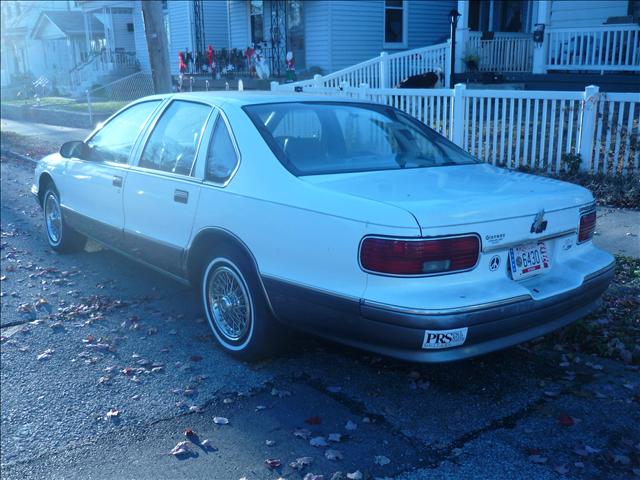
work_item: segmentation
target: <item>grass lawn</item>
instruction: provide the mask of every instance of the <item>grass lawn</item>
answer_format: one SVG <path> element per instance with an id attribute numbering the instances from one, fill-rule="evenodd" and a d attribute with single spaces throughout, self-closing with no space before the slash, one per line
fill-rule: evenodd
<path id="1" fill-rule="evenodd" d="M 42 97 L 39 104 L 41 107 L 52 108 L 77 112 L 88 112 L 88 104 L 85 102 L 77 102 L 73 99 L 62 97 Z M 114 112 L 129 103 L 129 101 L 97 101 L 91 103 L 92 111 L 96 113 Z M 36 106 L 37 102 L 32 98 L 22 100 L 11 100 L 3 101 L 5 104 L 18 106 L 23 105 Z"/>

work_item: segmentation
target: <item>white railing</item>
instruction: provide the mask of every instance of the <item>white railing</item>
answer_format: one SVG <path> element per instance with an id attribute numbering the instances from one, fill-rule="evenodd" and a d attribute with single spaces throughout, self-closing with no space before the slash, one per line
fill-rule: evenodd
<path id="1" fill-rule="evenodd" d="M 532 68 L 533 54 L 533 44 L 532 35 L 528 33 L 518 33 L 496 32 L 493 39 L 481 40 L 481 32 L 470 32 L 465 52 L 466 54 L 477 55 L 479 60 L 478 70 L 486 72 L 531 72 Z"/>
<path id="2" fill-rule="evenodd" d="M 69 73 L 70 75 L 71 85 L 75 88 L 85 82 L 95 80 L 98 76 L 112 72 L 122 71 L 123 72 L 128 72 L 138 67 L 138 62 L 134 52 L 106 51 L 95 52 L 84 62 L 71 69 Z"/>
<path id="3" fill-rule="evenodd" d="M 310 93 L 339 95 L 388 105 L 401 109 L 437 131 L 482 160 L 492 164 L 512 168 L 525 168 L 556 173 L 565 170 L 564 155 L 581 155 L 581 170 L 613 175 L 636 174 L 640 173 L 640 93 L 599 93 L 598 87 L 589 87 L 583 92 L 496 90 L 481 90 L 467 89 L 461 84 L 452 89 L 389 89 L 370 88 L 365 85 L 355 88 L 344 82 L 341 87 L 303 87 L 303 92 Z"/>
<path id="4" fill-rule="evenodd" d="M 578 28 L 548 28 L 545 34 L 547 47 L 546 66 L 547 70 L 592 70 L 601 71 L 605 70 L 622 71 L 627 70 L 636 71 L 640 70 L 640 25 L 609 25 L 600 27 Z"/>
<path id="5" fill-rule="evenodd" d="M 355 87 L 365 83 L 374 88 L 384 88 L 396 86 L 403 80 L 409 77 L 420 73 L 442 71 L 448 81 L 449 59 L 449 43 L 443 43 L 422 48 L 404 51 L 389 55 L 385 52 L 374 58 L 323 76 L 317 75 L 312 79 L 279 85 L 278 90 L 293 91 L 297 87 L 322 87 L 337 88 L 345 82 L 350 86 Z"/>
<path id="6" fill-rule="evenodd" d="M 411 76 L 423 73 L 440 71 L 448 79 L 450 47 L 449 41 L 431 46 L 400 52 L 386 56 L 388 81 L 384 87 L 395 87 L 402 81 Z"/>

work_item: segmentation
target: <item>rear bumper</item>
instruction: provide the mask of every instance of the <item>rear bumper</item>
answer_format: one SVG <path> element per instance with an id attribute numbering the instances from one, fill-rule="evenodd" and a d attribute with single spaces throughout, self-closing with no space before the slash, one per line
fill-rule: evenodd
<path id="1" fill-rule="evenodd" d="M 442 313 L 412 312 L 399 308 L 337 297 L 285 283 L 269 278 L 264 279 L 270 301 L 278 318 L 291 325 L 349 345 L 404 360 L 433 363 L 453 361 L 473 357 L 512 346 L 546 334 L 571 323 L 587 315 L 599 306 L 601 296 L 613 278 L 614 263 L 590 275 L 579 287 L 567 292 L 541 300 L 520 298 L 496 304 L 474 306 Z M 422 349 L 425 330 L 442 330 L 468 327 L 465 343 L 456 347 L 436 349 Z"/>

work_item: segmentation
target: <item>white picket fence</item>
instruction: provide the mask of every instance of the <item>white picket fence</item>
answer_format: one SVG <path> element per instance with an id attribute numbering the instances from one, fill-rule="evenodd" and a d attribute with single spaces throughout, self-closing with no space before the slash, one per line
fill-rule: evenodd
<path id="1" fill-rule="evenodd" d="M 341 87 L 303 87 L 302 92 L 326 95 L 337 95 L 389 105 L 400 109 L 434 129 L 477 157 L 492 164 L 514 168 L 524 167 L 556 173 L 566 170 L 561 158 L 566 154 L 580 154 L 582 159 L 581 170 L 613 175 L 637 174 L 640 170 L 640 93 L 602 93 L 593 85 L 582 92 L 498 90 L 480 90 L 468 89 L 460 83 L 453 89 L 411 89 L 371 88 L 364 84 L 359 87 L 352 87 L 345 81 Z M 284 90 L 274 82 L 271 89 Z"/>

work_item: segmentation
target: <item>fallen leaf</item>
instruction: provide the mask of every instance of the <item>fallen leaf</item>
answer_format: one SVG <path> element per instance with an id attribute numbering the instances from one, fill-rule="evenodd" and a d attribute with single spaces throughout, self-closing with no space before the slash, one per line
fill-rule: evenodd
<path id="1" fill-rule="evenodd" d="M 303 478 L 303 480 L 324 480 L 324 476 L 320 474 L 307 473 Z"/>
<path id="2" fill-rule="evenodd" d="M 189 442 L 185 441 L 180 441 L 170 452 L 170 454 L 176 456 L 186 455 L 191 453 Z"/>
<path id="3" fill-rule="evenodd" d="M 539 455 L 530 455 L 529 457 L 529 461 L 530 461 L 537 464 L 543 464 L 547 463 L 548 459 L 549 458 Z"/>
<path id="4" fill-rule="evenodd" d="M 324 447 L 328 445 L 324 437 L 320 436 L 319 436 L 312 438 L 310 441 L 310 445 L 316 447 Z"/>
<path id="5" fill-rule="evenodd" d="M 306 429 L 295 429 L 293 433 L 294 436 L 307 440 L 311 437 L 312 432 L 310 430 Z"/>
<path id="6" fill-rule="evenodd" d="M 568 473 L 569 471 L 569 469 L 564 465 L 561 465 L 554 467 L 554 471 L 555 471 L 561 475 L 564 475 Z"/>
<path id="7" fill-rule="evenodd" d="M 277 459 L 266 459 L 265 462 L 267 466 L 271 469 L 273 469 L 277 468 L 281 466 L 281 460 Z"/>
<path id="8" fill-rule="evenodd" d="M 207 450 L 213 449 L 213 447 L 211 441 L 208 439 L 204 439 L 200 444 L 201 446 Z"/>
<path id="9" fill-rule="evenodd" d="M 386 465 L 390 463 L 390 459 L 388 457 L 381 455 L 379 455 L 374 457 L 374 463 L 378 465 L 382 466 Z"/>
<path id="10" fill-rule="evenodd" d="M 319 416 L 311 416 L 305 420 L 305 424 L 306 423 L 310 425 L 317 425 L 321 423 L 321 420 Z"/>
<path id="11" fill-rule="evenodd" d="M 271 395 L 274 396 L 278 396 L 279 398 L 283 398 L 291 396 L 291 392 L 287 390 L 280 390 L 274 387 L 271 391 Z"/>
<path id="12" fill-rule="evenodd" d="M 347 479 L 350 480 L 362 480 L 364 477 L 362 473 L 358 470 L 355 470 L 357 471 L 351 473 L 347 473 Z"/>
<path id="13" fill-rule="evenodd" d="M 333 461 L 337 460 L 341 460 L 344 458 L 342 453 L 341 452 L 337 450 L 330 449 L 325 452 L 325 457 L 329 460 L 333 460 Z"/>
<path id="14" fill-rule="evenodd" d="M 344 428 L 351 431 L 355 430 L 358 428 L 357 424 L 353 422 L 350 420 L 348 420 Z"/>
<path id="15" fill-rule="evenodd" d="M 630 463 L 630 459 L 631 458 L 626 455 L 616 454 L 612 456 L 612 458 L 614 463 L 618 463 L 624 465 L 629 465 Z"/>
<path id="16" fill-rule="evenodd" d="M 269 439 L 265 440 L 265 445 L 268 446 L 274 446 L 276 444 L 275 440 L 272 440 Z"/>
<path id="17" fill-rule="evenodd" d="M 37 356 L 37 360 L 39 360 L 40 361 L 49 359 L 51 356 L 55 351 L 56 350 L 51 349 L 47 349 L 42 353 Z"/>
<path id="18" fill-rule="evenodd" d="M 327 439 L 331 442 L 340 442 L 342 437 L 342 434 L 338 433 L 332 433 L 328 435 Z"/>
<path id="19" fill-rule="evenodd" d="M 342 388 L 343 387 L 337 386 L 328 386 L 327 389 L 328 392 L 333 393 L 337 393 L 341 392 Z"/>
<path id="20" fill-rule="evenodd" d="M 112 408 L 107 412 L 106 417 L 107 419 L 111 419 L 117 417 L 118 417 L 121 412 L 118 410 L 114 408 Z"/>
<path id="21" fill-rule="evenodd" d="M 576 423 L 574 418 L 566 414 L 562 414 L 557 417 L 557 421 L 560 425 L 565 426 L 572 426 Z"/>
<path id="22" fill-rule="evenodd" d="M 186 428 L 188 429 L 185 429 L 184 434 L 185 436 L 190 437 L 195 435 L 194 431 L 190 428 Z"/>
<path id="23" fill-rule="evenodd" d="M 298 458 L 294 461 L 290 462 L 290 467 L 299 470 L 309 465 L 313 462 L 313 457 L 312 457 L 307 456 Z"/>
<path id="24" fill-rule="evenodd" d="M 220 425 L 224 425 L 229 424 L 229 420 L 227 418 L 223 417 L 217 417 L 217 416 L 213 418 L 214 423 Z"/>

